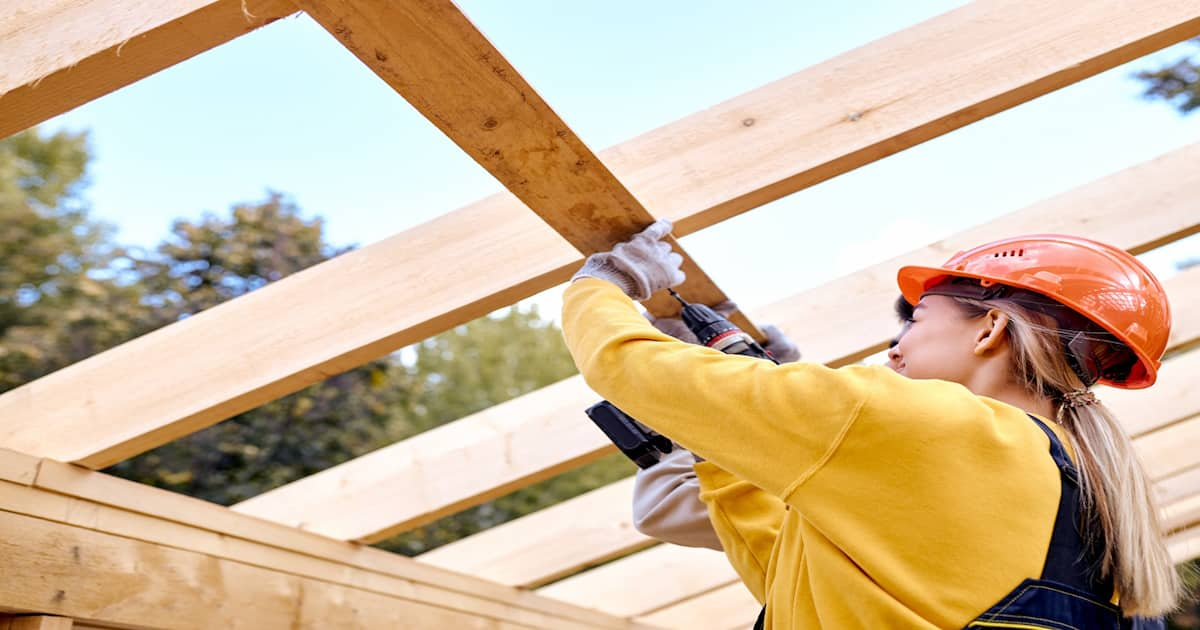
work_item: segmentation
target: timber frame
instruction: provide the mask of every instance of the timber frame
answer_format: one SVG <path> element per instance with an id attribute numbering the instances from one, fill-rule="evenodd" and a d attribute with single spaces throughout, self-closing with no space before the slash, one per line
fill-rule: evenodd
<path id="1" fill-rule="evenodd" d="M 24 0 L 0 18 L 0 137 L 10 135 L 300 10 L 311 16 L 508 189 L 0 395 L 0 629 L 337 627 L 458 628 L 743 628 L 758 608 L 719 553 L 657 544 L 634 531 L 628 515 L 632 484 L 627 479 L 409 560 L 365 545 L 597 459 L 613 448 L 579 413 L 595 397 L 576 376 L 227 508 L 126 481 L 96 471 L 562 283 L 587 254 L 606 249 L 659 217 L 671 218 L 683 236 L 1200 33 L 1200 4 L 1192 0 L 1141 0 L 1136 11 L 1112 0 L 979 0 L 595 154 L 449 0 Z M 840 367 L 882 349 L 893 328 L 885 307 L 895 295 L 893 272 L 900 264 L 937 264 L 959 249 L 1001 234 L 1054 231 L 1082 234 L 1140 253 L 1200 232 L 1200 214 L 1188 201 L 1200 186 L 1200 144 L 1181 149 L 745 315 L 739 321 L 772 321 L 791 334 L 809 359 Z M 1102 398 L 1122 417 L 1159 489 L 1172 553 L 1179 562 L 1200 556 L 1200 387 L 1200 267 L 1166 280 L 1176 321 L 1159 385 L 1144 391 L 1105 391 Z M 712 304 L 726 296 L 688 256 L 686 294 Z M 453 259 L 462 272 L 437 286 L 428 285 L 418 270 Z M 461 468 L 462 460 L 477 464 L 450 479 L 412 483 L 420 467 Z M 327 297 L 322 312 L 300 306 L 315 292 Z M 656 297 L 646 307 L 670 315 L 674 302 Z M 327 321 L 344 322 L 337 336 L 321 333 Z"/>

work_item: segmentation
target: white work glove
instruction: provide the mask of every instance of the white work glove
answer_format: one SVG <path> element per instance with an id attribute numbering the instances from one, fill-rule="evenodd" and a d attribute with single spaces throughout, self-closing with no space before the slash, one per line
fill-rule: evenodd
<path id="1" fill-rule="evenodd" d="M 626 295 L 635 300 L 646 300 L 654 292 L 681 284 L 686 277 L 680 269 L 682 256 L 672 251 L 670 245 L 660 240 L 671 232 L 672 224 L 668 220 L 660 219 L 626 242 L 618 244 L 609 252 L 594 254 L 588 257 L 583 267 L 572 277 L 572 281 L 585 277 L 593 277 L 613 283 L 622 289 Z"/>
<path id="2" fill-rule="evenodd" d="M 801 354 L 799 350 L 792 340 L 785 335 L 779 328 L 773 325 L 767 324 L 761 328 L 766 337 L 766 341 L 762 346 L 772 354 L 779 363 L 789 363 L 797 361 L 801 358 Z"/>

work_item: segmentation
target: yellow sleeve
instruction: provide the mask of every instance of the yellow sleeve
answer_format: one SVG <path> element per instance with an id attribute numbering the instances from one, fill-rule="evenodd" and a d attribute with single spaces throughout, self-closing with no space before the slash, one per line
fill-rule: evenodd
<path id="1" fill-rule="evenodd" d="M 699 462 L 695 467 L 701 486 L 700 498 L 707 504 L 710 519 L 729 561 L 743 582 L 760 603 L 766 603 L 766 585 L 768 569 L 786 508 L 784 502 L 750 483 L 740 479 L 710 462 Z"/>
<path id="2" fill-rule="evenodd" d="M 587 278 L 573 282 L 564 295 L 563 331 L 569 349 L 588 386 L 633 417 L 739 477 L 776 496 L 785 497 L 831 457 L 869 395 L 875 370 L 841 371 L 806 363 L 776 365 L 764 360 L 725 354 L 715 350 L 680 342 L 654 329 L 619 288 L 602 280 Z"/>

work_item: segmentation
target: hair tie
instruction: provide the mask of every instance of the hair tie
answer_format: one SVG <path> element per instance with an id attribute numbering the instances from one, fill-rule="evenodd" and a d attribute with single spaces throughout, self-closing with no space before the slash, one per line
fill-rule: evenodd
<path id="1" fill-rule="evenodd" d="M 1082 389 L 1064 393 L 1061 398 L 1063 404 L 1069 408 L 1073 408 L 1100 403 L 1093 392 L 1089 390 Z"/>

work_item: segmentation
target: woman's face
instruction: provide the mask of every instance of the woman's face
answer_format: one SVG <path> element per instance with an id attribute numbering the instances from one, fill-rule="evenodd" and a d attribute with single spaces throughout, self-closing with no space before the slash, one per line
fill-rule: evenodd
<path id="1" fill-rule="evenodd" d="M 961 308 L 949 297 L 933 295 L 923 297 L 914 310 L 912 322 L 902 330 L 897 343 L 889 353 L 889 365 L 899 373 L 907 377 L 917 379 L 938 379 L 962 383 L 966 380 L 977 359 L 975 352 L 983 326 L 980 319 L 968 318 Z"/>

